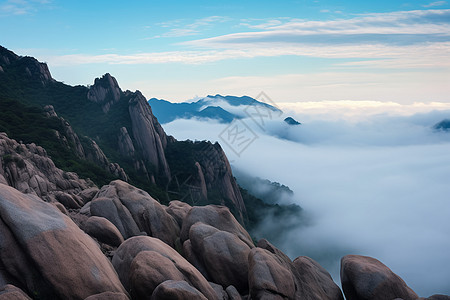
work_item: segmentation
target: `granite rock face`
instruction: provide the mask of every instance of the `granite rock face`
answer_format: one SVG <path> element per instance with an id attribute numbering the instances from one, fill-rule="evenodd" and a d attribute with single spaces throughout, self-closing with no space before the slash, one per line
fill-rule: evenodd
<path id="1" fill-rule="evenodd" d="M 92 101 L 98 103 L 102 105 L 102 109 L 104 113 L 107 113 L 112 105 L 120 100 L 121 94 L 122 92 L 117 82 L 117 80 L 108 73 L 107 73 L 100 78 L 96 78 L 93 86 L 91 86 L 87 94 L 87 98 Z"/>
<path id="2" fill-rule="evenodd" d="M 74 173 L 65 172 L 57 168 L 53 162 L 47 155 L 45 149 L 32 143 L 27 145 L 16 142 L 15 140 L 9 139 L 5 133 L 0 133 L 0 182 L 11 186 L 24 193 L 28 193 L 36 195 L 50 202 L 58 201 L 57 196 L 62 199 L 61 193 L 67 194 L 67 197 L 73 197 L 82 191 L 95 186 L 92 182 L 81 179 Z"/>
<path id="3" fill-rule="evenodd" d="M 170 172 L 168 163 L 165 156 L 164 150 L 167 145 L 167 137 L 164 131 L 152 112 L 150 107 L 146 101 L 145 97 L 139 92 L 136 92 L 133 97 L 129 101 L 129 113 L 132 124 L 132 133 L 138 149 L 141 150 L 145 160 L 152 164 L 158 172 L 160 174 L 165 178 L 170 179 Z"/>
<path id="4" fill-rule="evenodd" d="M 22 287 L 29 295 L 36 294 L 41 298 L 50 299 L 83 299 L 91 295 L 108 292 L 126 293 L 114 269 L 109 261 L 100 250 L 98 246 L 91 238 L 78 228 L 72 220 L 53 206 L 43 201 L 35 195 L 24 194 L 11 187 L 0 184 L 0 250 L 0 263 L 2 267 L 0 271 L 0 277 L 7 282 Z"/>

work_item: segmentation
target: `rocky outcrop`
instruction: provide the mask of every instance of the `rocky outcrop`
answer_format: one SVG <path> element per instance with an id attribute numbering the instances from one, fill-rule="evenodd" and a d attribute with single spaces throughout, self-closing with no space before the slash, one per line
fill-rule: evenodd
<path id="1" fill-rule="evenodd" d="M 107 113 L 112 105 L 120 100 L 122 92 L 117 82 L 117 80 L 108 73 L 107 73 L 100 78 L 96 78 L 93 85 L 89 88 L 89 90 L 87 94 L 87 98 L 91 101 L 98 103 L 102 105 L 102 109 L 104 113 Z"/>
<path id="2" fill-rule="evenodd" d="M 64 119 L 59 117 L 55 111 L 53 105 L 48 105 L 44 107 L 44 111 L 47 117 L 57 118 L 59 121 L 63 132 L 55 131 L 56 137 L 70 150 L 73 146 L 73 151 L 77 156 L 81 158 L 85 158 L 85 153 L 78 136 L 74 131 L 70 124 Z"/>
<path id="3" fill-rule="evenodd" d="M 121 127 L 120 130 L 118 138 L 118 142 L 119 150 L 120 154 L 126 157 L 134 157 L 135 155 L 135 149 L 133 143 L 126 127 Z"/>
<path id="4" fill-rule="evenodd" d="M 221 195 L 222 201 L 221 205 L 225 205 L 237 212 L 239 221 L 242 223 L 246 217 L 246 209 L 238 186 L 233 176 L 230 164 L 226 156 L 221 147 L 218 143 L 213 144 L 208 141 L 196 154 L 198 160 L 195 164 L 196 172 L 193 177 L 192 181 L 192 185 L 198 188 L 196 189 L 200 199 L 207 198 L 208 196 L 208 191 L 213 191 Z"/>
<path id="5" fill-rule="evenodd" d="M 78 136 L 68 122 L 63 118 L 59 117 L 55 111 L 53 106 L 48 105 L 43 108 L 47 116 L 48 117 L 57 118 L 61 125 L 62 131 L 55 131 L 55 135 L 67 149 L 73 149 L 73 151 L 79 158 L 87 160 L 99 166 L 114 176 L 123 180 L 128 181 L 128 177 L 123 168 L 122 169 L 118 163 L 110 163 L 108 159 L 104 153 L 94 140 L 86 137 L 86 147 L 83 147 Z"/>
<path id="6" fill-rule="evenodd" d="M 129 183 L 117 180 L 101 188 L 92 202 L 90 209 L 92 215 L 106 218 L 117 227 L 125 239 L 140 234 L 144 232 L 150 236 L 157 237 L 174 248 L 175 242 L 179 235 L 179 226 L 172 216 L 167 213 L 164 207 L 155 200 L 147 193 L 128 184 Z"/>
<path id="7" fill-rule="evenodd" d="M 389 268 L 379 261 L 371 257 L 355 255 L 347 255 L 341 259 L 341 278 L 342 286 L 346 299 L 351 300 L 374 300 L 393 299 L 400 298 L 404 300 L 413 300 L 419 298 L 417 294 L 410 288 L 406 284 L 399 276 L 392 272 Z"/>
<path id="8" fill-rule="evenodd" d="M 203 276 L 187 261 L 176 251 L 160 240 L 150 237 L 141 236 L 128 239 L 118 248 L 113 258 L 112 262 L 124 286 L 131 292 L 133 296 L 139 299 L 149 299 L 152 295 L 160 295 L 157 291 L 159 285 L 169 280 L 184 281 L 183 287 L 187 285 L 192 287 L 199 291 L 207 299 L 217 299 L 215 292 Z"/>
<path id="9" fill-rule="evenodd" d="M 1 46 L 0 47 L 0 66 L 4 72 L 10 68 L 15 68 L 18 73 L 27 78 L 33 80 L 40 82 L 41 86 L 46 86 L 50 82 L 54 81 L 48 68 L 47 64 L 39 62 L 39 61 L 32 57 L 24 56 L 19 56 Z"/>
<path id="10" fill-rule="evenodd" d="M 79 193 L 84 190 L 94 186 L 92 182 L 79 178 L 76 174 L 62 171 L 56 167 L 43 148 L 34 144 L 22 144 L 8 138 L 5 133 L 0 133 L 0 182 L 5 183 L 24 193 L 30 193 L 38 196 L 50 202 L 58 201 L 57 196 L 62 200 L 61 192 L 68 195 L 65 199 Z"/>
<path id="11" fill-rule="evenodd" d="M 101 251 L 96 243 L 76 226 L 71 219 L 63 214 L 53 206 L 43 201 L 34 195 L 23 194 L 13 188 L 0 184 L 0 250 L 0 277 L 8 283 L 13 284 L 24 289 L 28 295 L 33 295 L 42 299 L 83 299 L 91 295 L 108 292 L 126 293 L 111 264 Z"/>
<path id="12" fill-rule="evenodd" d="M 196 206 L 192 207 L 184 219 L 180 235 L 181 242 L 185 242 L 189 238 L 191 226 L 198 222 L 200 222 L 214 227 L 222 231 L 226 231 L 235 235 L 249 247 L 254 247 L 253 241 L 248 233 L 239 223 L 230 212 L 230 211 L 227 207 L 215 205 L 209 205 L 205 206 Z"/>
<path id="13" fill-rule="evenodd" d="M 168 163 L 165 156 L 164 150 L 167 144 L 167 138 L 165 133 L 161 126 L 153 114 L 144 96 L 143 96 L 138 90 L 129 101 L 129 113 L 132 124 L 132 133 L 138 149 L 140 150 L 144 159 L 154 167 L 161 176 L 167 180 L 170 179 L 170 172 Z"/>

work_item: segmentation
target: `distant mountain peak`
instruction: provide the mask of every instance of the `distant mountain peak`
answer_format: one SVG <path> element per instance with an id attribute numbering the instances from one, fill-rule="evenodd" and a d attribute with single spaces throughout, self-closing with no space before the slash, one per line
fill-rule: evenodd
<path id="1" fill-rule="evenodd" d="M 240 119 L 245 117 L 245 107 L 254 106 L 262 107 L 276 113 L 281 113 L 281 110 L 269 104 L 257 100 L 248 96 L 241 96 L 241 97 L 216 94 L 215 96 L 209 95 L 194 102 L 172 103 L 168 101 L 152 98 L 148 101 L 158 119 L 162 123 L 167 123 L 177 119 L 201 118 L 212 119 L 225 123 L 229 123 L 236 119 Z"/>
<path id="2" fill-rule="evenodd" d="M 285 122 L 290 125 L 301 125 L 301 123 L 297 121 L 293 118 L 292 117 L 288 117 L 284 119 Z"/>

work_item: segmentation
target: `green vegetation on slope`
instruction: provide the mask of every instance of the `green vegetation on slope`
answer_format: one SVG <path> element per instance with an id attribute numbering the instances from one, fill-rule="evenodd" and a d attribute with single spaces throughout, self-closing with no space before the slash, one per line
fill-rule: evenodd
<path id="1" fill-rule="evenodd" d="M 59 119 L 54 117 L 50 118 L 46 117 L 42 109 L 35 107 L 27 106 L 15 100 L 9 100 L 1 98 L 0 105 L 0 132 L 6 132 L 10 138 L 26 143 L 35 143 L 43 147 L 54 162 L 56 166 L 66 171 L 77 172 L 82 178 L 89 178 L 99 185 L 107 184 L 115 178 L 101 168 L 92 163 L 77 157 L 73 149 L 76 147 L 68 140 L 69 148 L 64 145 L 56 136 L 55 131 L 64 132 L 64 129 Z"/>

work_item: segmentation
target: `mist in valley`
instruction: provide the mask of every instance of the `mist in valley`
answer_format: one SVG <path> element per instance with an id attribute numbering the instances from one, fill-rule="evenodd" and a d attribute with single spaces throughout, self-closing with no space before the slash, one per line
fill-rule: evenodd
<path id="1" fill-rule="evenodd" d="M 407 284 L 422 297 L 437 293 L 450 294 L 450 260 L 450 220 L 448 216 L 450 209 L 450 133 L 433 130 L 433 125 L 450 115 L 450 111 L 433 111 L 428 113 L 405 116 L 378 114 L 357 120 L 341 119 L 335 115 L 308 116 L 300 114 L 292 115 L 303 124 L 299 126 L 289 126 L 280 119 L 269 120 L 260 128 L 249 118 L 242 120 L 254 134 L 255 138 L 245 149 L 237 153 L 226 142 L 224 133 L 230 125 L 207 120 L 177 120 L 164 125 L 165 130 L 179 140 L 192 139 L 218 141 L 226 152 L 238 179 L 256 177 L 285 185 L 293 192 L 279 198 L 282 203 L 295 203 L 303 208 L 304 222 L 295 222 L 281 236 L 279 232 L 271 232 L 277 222 L 291 222 L 269 216 L 253 234 L 265 233 L 277 237 L 274 243 L 292 258 L 303 255 L 309 256 L 316 260 L 330 272 L 335 281 L 339 282 L 340 258 L 348 253 L 372 256 L 380 260 L 405 280 Z M 255 188 L 264 192 L 267 186 L 255 184 Z"/>

